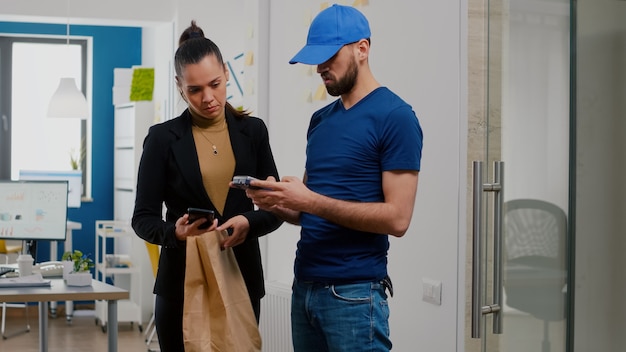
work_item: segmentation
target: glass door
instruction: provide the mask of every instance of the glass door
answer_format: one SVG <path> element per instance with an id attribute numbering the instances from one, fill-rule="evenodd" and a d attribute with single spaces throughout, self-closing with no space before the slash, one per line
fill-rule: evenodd
<path id="1" fill-rule="evenodd" d="M 468 242 L 466 325 L 466 351 L 524 352 L 528 351 L 565 352 L 566 341 L 567 311 L 568 216 L 570 184 L 570 116 L 569 109 L 570 75 L 570 0 L 498 0 L 470 1 L 469 80 L 469 136 L 468 159 L 471 163 L 468 181 Z"/>

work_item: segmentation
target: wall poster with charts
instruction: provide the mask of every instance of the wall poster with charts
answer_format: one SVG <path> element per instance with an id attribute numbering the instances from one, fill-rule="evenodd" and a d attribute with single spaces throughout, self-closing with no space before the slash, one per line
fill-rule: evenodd
<path id="1" fill-rule="evenodd" d="M 68 181 L 0 181 L 0 238 L 9 239 L 40 240 L 65 240 L 67 221 L 67 211 Z"/>

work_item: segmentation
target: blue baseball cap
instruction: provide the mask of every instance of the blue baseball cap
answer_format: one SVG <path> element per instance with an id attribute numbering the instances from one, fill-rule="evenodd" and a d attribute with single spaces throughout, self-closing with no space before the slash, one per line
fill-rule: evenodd
<path id="1" fill-rule="evenodd" d="M 371 34 L 368 21 L 362 13 L 353 7 L 334 4 L 319 13 L 313 20 L 309 29 L 306 45 L 288 62 L 291 64 L 300 63 L 312 65 L 318 65 L 324 63 L 336 54 L 344 45 L 356 42 L 362 39 L 366 39 L 370 38 Z"/>

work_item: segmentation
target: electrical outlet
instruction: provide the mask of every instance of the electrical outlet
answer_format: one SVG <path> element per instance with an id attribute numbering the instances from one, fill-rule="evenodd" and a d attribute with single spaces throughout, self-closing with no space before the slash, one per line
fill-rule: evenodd
<path id="1" fill-rule="evenodd" d="M 439 281 L 427 278 L 422 278 L 423 296 L 422 300 L 429 303 L 436 305 L 441 305 L 442 285 L 441 281 Z"/>

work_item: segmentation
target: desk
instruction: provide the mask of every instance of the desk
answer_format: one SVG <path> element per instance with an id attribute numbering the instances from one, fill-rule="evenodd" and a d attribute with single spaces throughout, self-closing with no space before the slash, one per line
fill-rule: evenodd
<path id="1" fill-rule="evenodd" d="M 81 223 L 68 220 L 66 228 L 66 238 L 64 242 L 64 252 L 71 252 L 73 247 L 72 232 L 74 230 L 79 230 L 83 228 Z M 57 253 L 57 241 L 51 241 L 50 246 L 50 260 L 55 261 L 60 260 Z M 73 301 L 65 301 L 66 319 L 70 322 L 73 314 L 73 313 Z M 50 302 L 50 308 L 52 316 L 56 317 L 57 302 Z"/>
<path id="2" fill-rule="evenodd" d="M 92 285 L 83 287 L 67 286 L 62 279 L 51 279 L 51 287 L 28 287 L 0 288 L 0 302 L 39 302 L 39 351 L 44 352 L 48 352 L 48 316 L 47 311 L 48 302 L 62 300 L 108 300 L 108 305 L 107 309 L 108 315 L 108 321 L 110 325 L 107 330 L 108 336 L 108 352 L 117 352 L 118 329 L 117 314 L 117 300 L 129 298 L 129 291 L 95 280 L 92 281 Z"/>

